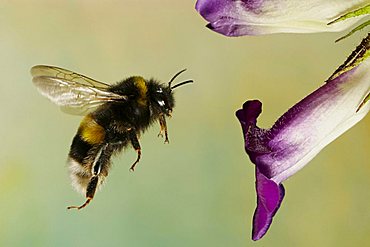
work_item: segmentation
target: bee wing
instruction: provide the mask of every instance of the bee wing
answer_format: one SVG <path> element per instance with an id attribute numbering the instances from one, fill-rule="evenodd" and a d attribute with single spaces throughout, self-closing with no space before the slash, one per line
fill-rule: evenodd
<path id="1" fill-rule="evenodd" d="M 64 112 L 75 115 L 85 115 L 106 102 L 121 101 L 127 100 L 127 97 L 110 92 L 105 89 L 92 86 L 87 86 L 86 84 L 62 78 L 50 76 L 39 76 L 38 75 L 33 78 L 33 82 L 39 91 L 39 92 L 61 108 Z"/>
<path id="2" fill-rule="evenodd" d="M 106 89 L 110 86 L 108 84 L 98 81 L 88 77 L 69 70 L 53 66 L 43 65 L 37 65 L 31 68 L 31 75 L 34 77 L 42 76 L 59 78 L 62 79 L 78 83 L 79 84 L 84 85 L 89 87 L 93 87 L 102 89 Z"/>

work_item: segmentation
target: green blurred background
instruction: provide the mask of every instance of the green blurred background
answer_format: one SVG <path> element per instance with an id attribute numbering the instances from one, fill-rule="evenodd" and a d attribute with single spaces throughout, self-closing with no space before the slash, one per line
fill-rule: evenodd
<path id="1" fill-rule="evenodd" d="M 263 111 L 258 124 L 267 128 L 292 105 L 319 86 L 344 60 L 366 34 L 362 32 L 338 44 L 332 42 L 342 34 L 276 35 L 257 37 L 227 38 L 210 31 L 205 26 L 205 22 L 194 10 L 195 1 L 152 0 L 148 1 L 9 1 L 0 3 L 1 141 L 0 152 L 0 246 L 187 246 L 324 246 L 366 246 L 370 239 L 370 168 L 368 160 L 370 117 L 365 119 L 326 148 L 304 169 L 284 183 L 287 191 L 286 197 L 267 235 L 257 243 L 250 240 L 252 215 L 255 207 L 254 168 L 244 151 L 241 129 L 233 113 L 248 99 L 260 99 L 263 103 Z M 54 65 L 70 69 L 106 82 L 115 82 L 131 75 L 151 76 L 166 82 L 180 69 L 189 69 L 179 79 L 194 79 L 195 84 L 176 89 L 177 106 L 172 118 L 168 121 L 170 144 L 163 145 L 163 140 L 157 137 L 159 126 L 155 125 L 141 139 L 143 154 L 141 162 L 133 174 L 128 170 L 137 155 L 131 148 L 114 159 L 114 165 L 106 184 L 87 208 L 81 211 L 67 211 L 66 206 L 83 203 L 84 198 L 73 190 L 70 184 L 65 163 L 70 144 L 81 118 L 65 114 L 38 93 L 32 84 L 29 69 L 36 64 Z"/>

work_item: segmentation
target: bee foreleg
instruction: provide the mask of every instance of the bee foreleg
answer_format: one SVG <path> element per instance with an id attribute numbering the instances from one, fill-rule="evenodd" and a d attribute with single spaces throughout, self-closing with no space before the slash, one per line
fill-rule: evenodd
<path id="1" fill-rule="evenodd" d="M 160 131 L 158 135 L 159 136 L 163 137 L 163 132 L 165 135 L 165 139 L 164 143 L 169 143 L 167 128 L 165 116 L 163 115 L 162 114 L 159 118 L 160 127 Z"/>
<path id="2" fill-rule="evenodd" d="M 136 133 L 134 129 L 131 129 L 129 132 L 129 137 L 132 145 L 135 150 L 136 150 L 137 154 L 138 155 L 136 160 L 130 168 L 131 172 L 132 170 L 133 172 L 136 165 L 139 161 L 141 157 L 141 149 L 139 141 Z"/>

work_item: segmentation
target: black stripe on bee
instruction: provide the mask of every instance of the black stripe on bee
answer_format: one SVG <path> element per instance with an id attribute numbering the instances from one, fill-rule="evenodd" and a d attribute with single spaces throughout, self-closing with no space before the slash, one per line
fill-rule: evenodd
<path id="1" fill-rule="evenodd" d="M 89 152 L 94 146 L 83 140 L 81 136 L 78 133 L 73 139 L 70 150 L 69 155 L 69 157 L 74 159 L 74 160 L 82 165 L 83 162 L 86 157 L 88 157 L 89 153 Z"/>

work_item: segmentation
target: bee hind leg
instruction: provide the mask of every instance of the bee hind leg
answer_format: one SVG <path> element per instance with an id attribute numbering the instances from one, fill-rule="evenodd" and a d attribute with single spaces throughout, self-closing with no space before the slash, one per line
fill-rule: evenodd
<path id="1" fill-rule="evenodd" d="M 133 147 L 137 153 L 137 158 L 136 160 L 130 168 L 131 171 L 134 171 L 135 166 L 137 165 L 141 157 L 141 147 L 136 133 L 132 128 L 129 132 L 129 136 L 131 143 Z"/>
<path id="2" fill-rule="evenodd" d="M 86 189 L 86 197 L 87 199 L 85 203 L 80 206 L 70 206 L 66 209 L 72 209 L 74 208 L 79 210 L 87 206 L 91 201 L 94 197 L 97 187 L 99 183 L 99 175 L 101 171 L 103 165 L 107 163 L 111 154 L 108 149 L 108 144 L 105 144 L 105 145 L 101 147 L 97 153 L 97 154 L 92 165 L 92 177 L 91 177 Z"/>
<path id="3" fill-rule="evenodd" d="M 94 176 L 90 179 L 89 183 L 87 187 L 86 193 L 86 197 L 87 199 L 85 203 L 80 206 L 70 206 L 66 208 L 68 209 L 77 209 L 79 210 L 85 207 L 90 203 L 93 198 L 98 184 L 99 178 L 98 176 Z"/>
<path id="4" fill-rule="evenodd" d="M 80 206 L 71 206 L 67 207 L 68 211 L 70 209 L 78 209 L 79 210 L 85 207 L 89 204 L 92 199 L 93 198 L 88 198 L 85 203 Z"/>

